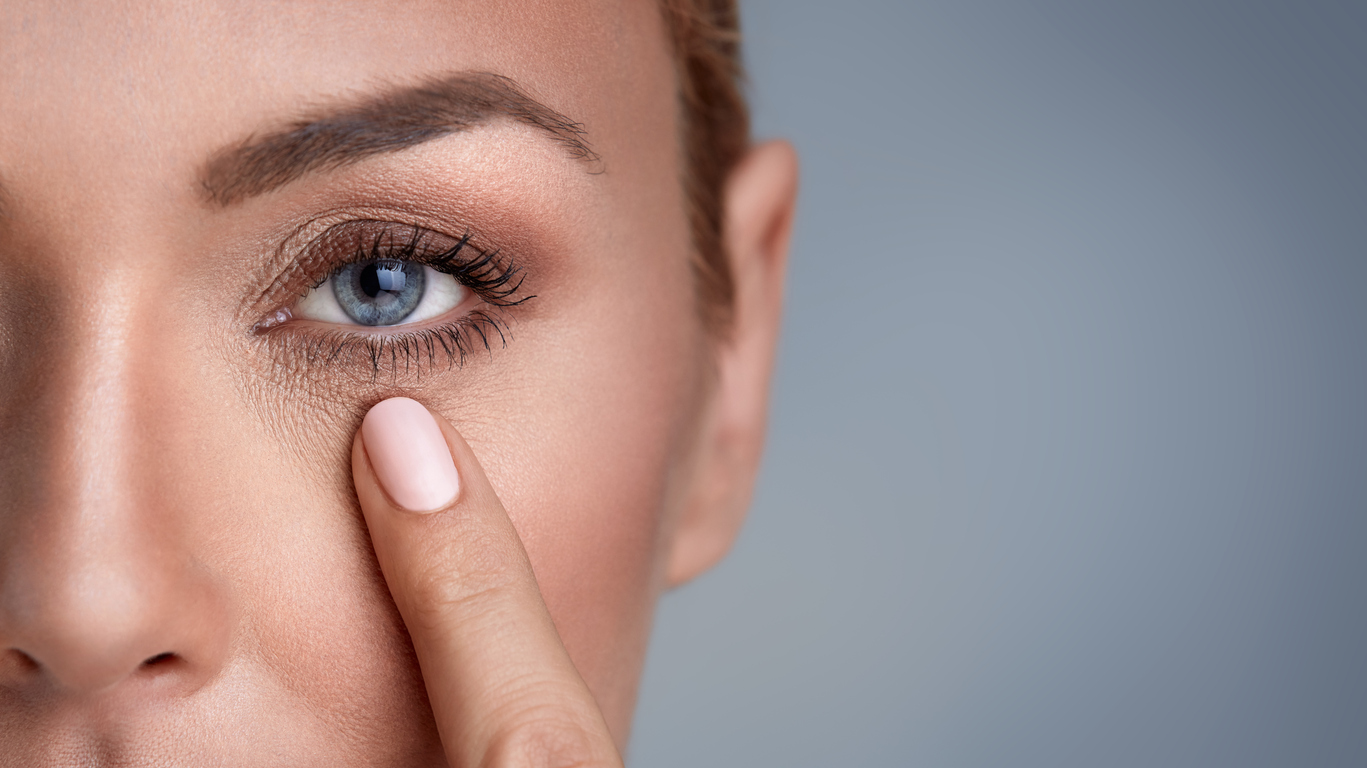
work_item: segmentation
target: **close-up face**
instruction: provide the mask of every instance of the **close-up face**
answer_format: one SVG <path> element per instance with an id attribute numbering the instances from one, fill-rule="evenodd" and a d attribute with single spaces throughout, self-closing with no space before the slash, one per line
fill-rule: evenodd
<path id="1" fill-rule="evenodd" d="M 0 334 L 0 765 L 419 765 L 440 762 L 441 749 L 408 634 L 379 571 L 351 481 L 352 438 L 370 406 L 392 396 L 409 396 L 444 416 L 468 441 L 522 539 L 556 629 L 620 747 L 625 744 L 656 597 L 722 555 L 746 505 L 763 422 L 763 389 L 728 380 L 767 380 L 771 338 L 737 374 L 724 369 L 746 321 L 703 283 L 687 189 L 675 55 L 666 18 L 654 0 L 299 3 L 0 3 Z"/>

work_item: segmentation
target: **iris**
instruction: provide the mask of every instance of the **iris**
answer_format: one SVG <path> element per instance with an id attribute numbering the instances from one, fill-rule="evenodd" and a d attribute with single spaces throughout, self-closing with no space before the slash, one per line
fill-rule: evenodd
<path id="1" fill-rule="evenodd" d="M 426 281 L 423 265 L 416 262 L 388 259 L 351 263 L 338 270 L 331 278 L 333 291 L 340 307 L 352 321 L 364 326 L 385 326 L 400 323 L 417 308 L 424 295 Z"/>

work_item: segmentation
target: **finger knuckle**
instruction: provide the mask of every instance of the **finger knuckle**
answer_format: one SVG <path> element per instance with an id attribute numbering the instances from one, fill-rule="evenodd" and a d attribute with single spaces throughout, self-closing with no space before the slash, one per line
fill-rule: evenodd
<path id="1" fill-rule="evenodd" d="M 421 559 L 426 564 L 411 571 L 409 584 L 412 601 L 413 618 L 419 621 L 442 621 L 454 616 L 467 617 L 497 603 L 502 596 L 519 586 L 520 552 L 493 538 L 477 536 L 465 539 Z"/>
<path id="2" fill-rule="evenodd" d="M 607 768 L 621 765 L 613 749 L 606 749 L 602 738 L 596 738 L 592 729 L 562 714 L 547 713 L 525 716 L 513 724 L 500 729 L 490 743 L 483 762 L 484 768 Z"/>

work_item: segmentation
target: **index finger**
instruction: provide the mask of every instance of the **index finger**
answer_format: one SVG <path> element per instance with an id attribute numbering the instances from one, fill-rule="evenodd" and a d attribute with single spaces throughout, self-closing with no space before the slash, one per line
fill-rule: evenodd
<path id="1" fill-rule="evenodd" d="M 566 653 L 543 601 L 521 540 L 468 445 L 447 421 L 410 398 L 395 398 L 376 404 L 366 416 L 353 444 L 352 468 L 357 493 L 385 579 L 412 638 L 448 761 L 455 766 L 621 766 L 621 759 L 594 698 Z"/>

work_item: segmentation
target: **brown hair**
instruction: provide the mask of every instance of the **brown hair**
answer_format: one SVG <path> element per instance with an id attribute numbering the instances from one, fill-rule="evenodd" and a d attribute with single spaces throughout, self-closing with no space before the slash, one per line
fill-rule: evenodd
<path id="1" fill-rule="evenodd" d="M 745 153 L 749 143 L 749 113 L 742 91 L 743 69 L 740 58 L 739 14 L 735 0 L 660 0 L 674 48 L 681 110 L 681 145 L 684 163 L 682 180 L 694 249 L 693 269 L 704 322 L 715 333 L 724 334 L 729 327 L 734 297 L 733 277 L 723 243 L 723 188 L 728 174 Z"/>

